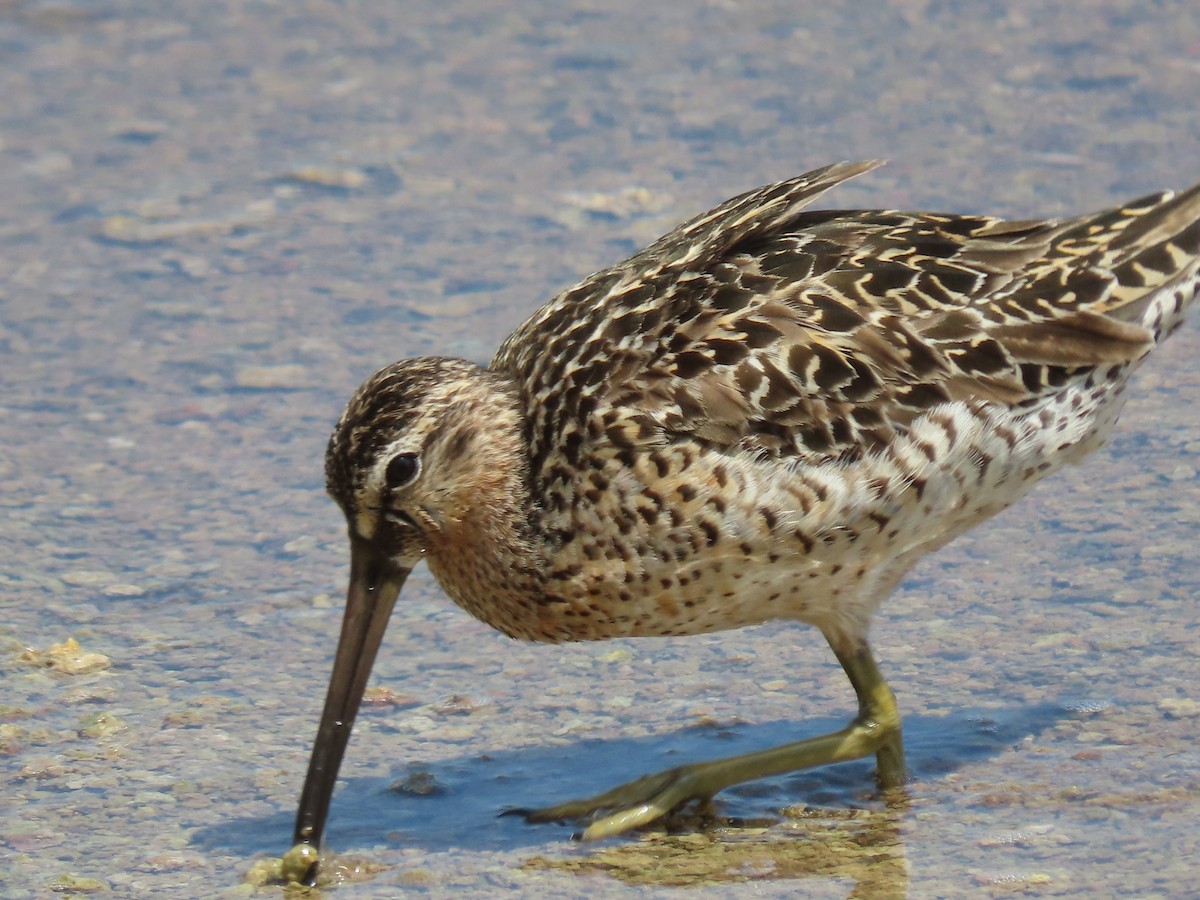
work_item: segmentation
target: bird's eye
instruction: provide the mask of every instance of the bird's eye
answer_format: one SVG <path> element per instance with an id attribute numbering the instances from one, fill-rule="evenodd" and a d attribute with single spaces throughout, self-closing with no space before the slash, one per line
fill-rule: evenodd
<path id="1" fill-rule="evenodd" d="M 386 470 L 386 480 L 389 488 L 394 489 L 406 486 L 415 480 L 420 471 L 420 462 L 418 456 L 414 453 L 400 453 L 389 461 Z"/>

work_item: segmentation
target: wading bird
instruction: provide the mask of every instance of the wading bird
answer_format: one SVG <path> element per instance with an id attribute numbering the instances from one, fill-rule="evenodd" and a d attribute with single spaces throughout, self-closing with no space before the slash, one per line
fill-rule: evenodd
<path id="1" fill-rule="evenodd" d="M 1035 482 L 1100 446 L 1116 421 L 1130 374 L 1178 324 L 1200 281 L 1200 189 L 1159 193 L 1100 213 L 1062 220 L 1004 221 L 993 217 L 880 211 L 809 211 L 807 205 L 828 189 L 878 164 L 859 162 L 833 165 L 743 194 L 686 223 L 619 265 L 599 272 L 552 300 L 510 336 L 487 367 L 449 358 L 406 359 L 383 368 L 355 392 L 328 443 L 327 490 L 346 514 L 351 552 L 350 582 L 340 642 L 297 818 L 291 868 L 311 880 L 336 776 L 385 626 L 407 574 L 423 559 L 448 595 L 468 612 L 513 638 L 549 642 L 704 633 L 785 618 L 820 628 L 858 695 L 858 715 L 842 730 L 770 749 L 650 774 L 598 796 L 527 813 L 532 820 L 585 819 L 585 839 L 619 834 L 742 781 L 875 754 L 880 786 L 893 789 L 905 780 L 900 714 L 866 640 L 872 615 L 916 560 L 1019 499 Z"/>

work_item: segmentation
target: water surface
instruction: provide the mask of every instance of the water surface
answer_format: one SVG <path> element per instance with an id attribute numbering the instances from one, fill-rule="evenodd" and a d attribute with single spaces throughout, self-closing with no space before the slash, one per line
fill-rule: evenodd
<path id="1" fill-rule="evenodd" d="M 341 514 L 321 495 L 324 440 L 350 390 L 376 367 L 401 356 L 442 352 L 485 361 L 502 336 L 556 291 L 733 193 L 841 158 L 889 157 L 891 165 L 838 191 L 832 203 L 1040 215 L 1076 212 L 1200 179 L 1200 22 L 1189 2 L 795 4 L 574 2 L 255 3 L 15 2 L 0 4 L 0 600 L 0 893 L 42 897 L 89 885 L 115 897 L 249 896 L 242 880 L 254 859 L 285 850 L 336 637 L 346 563 Z M 1200 526 L 1200 331 L 1191 323 L 1144 368 L 1112 446 L 918 568 L 878 618 L 874 641 L 903 708 L 913 781 L 909 806 L 886 811 L 870 794 L 865 762 L 733 790 L 721 808 L 757 827 L 718 835 L 573 846 L 568 827 L 529 827 L 496 811 L 582 795 L 661 766 L 778 743 L 838 726 L 853 710 L 850 689 L 816 631 L 781 625 L 701 638 L 542 648 L 514 643 L 457 611 L 423 572 L 411 579 L 374 677 L 395 696 L 363 713 L 335 801 L 328 841 L 383 868 L 372 880 L 340 887 L 339 897 L 388 897 L 409 891 L 624 896 L 690 883 L 716 896 L 944 896 L 972 894 L 1190 896 L 1200 847 L 1200 789 L 1196 535 Z M 71 637 L 112 661 L 106 670 L 66 676 L 20 659 Z"/>

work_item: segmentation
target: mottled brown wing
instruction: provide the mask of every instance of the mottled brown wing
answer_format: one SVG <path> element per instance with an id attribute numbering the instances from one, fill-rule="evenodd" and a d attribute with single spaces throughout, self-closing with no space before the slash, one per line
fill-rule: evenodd
<path id="1" fill-rule="evenodd" d="M 738 242 L 778 232 L 818 196 L 843 181 L 881 165 L 877 160 L 835 164 L 740 195 L 684 223 L 623 263 L 596 273 L 549 302 L 509 336 L 494 356 L 491 367 L 512 375 L 528 404 L 529 440 L 535 471 L 553 450 L 576 463 L 582 445 L 605 429 L 624 439 L 657 428 L 634 409 L 613 409 L 614 398 L 639 385 L 642 375 L 657 380 L 655 361 L 671 351 L 672 335 L 703 311 L 706 272 Z"/>
<path id="2" fill-rule="evenodd" d="M 806 212 L 802 207 L 834 184 L 875 167 L 873 162 L 836 165 L 743 195 L 683 225 L 625 263 L 597 274 L 543 308 L 502 347 L 493 365 L 511 372 L 528 395 L 534 464 L 553 445 L 572 459 L 602 434 L 617 448 L 687 438 L 712 445 L 782 455 L 854 455 L 889 440 L 925 409 L 950 399 L 978 398 L 1011 405 L 1028 403 L 1094 366 L 1132 362 L 1146 352 L 1155 336 L 1143 323 L 1146 297 L 1178 275 L 1200 241 L 1196 189 L 1179 197 L 1162 193 L 1099 215 L 1066 221 L 1007 222 L 986 217 L 858 211 Z"/>

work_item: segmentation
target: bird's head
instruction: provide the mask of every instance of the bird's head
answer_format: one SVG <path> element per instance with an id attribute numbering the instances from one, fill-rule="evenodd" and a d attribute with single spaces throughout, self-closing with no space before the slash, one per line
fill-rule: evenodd
<path id="1" fill-rule="evenodd" d="M 346 514 L 351 542 L 371 545 L 382 562 L 410 570 L 427 550 L 437 546 L 439 537 L 469 514 L 492 479 L 484 462 L 494 447 L 493 430 L 502 383 L 488 371 L 466 361 L 438 358 L 403 360 L 378 371 L 360 387 L 348 404 L 329 441 L 326 457 L 326 489 Z"/>
<path id="2" fill-rule="evenodd" d="M 426 555 L 459 547 L 475 525 L 473 517 L 514 480 L 510 449 L 498 438 L 520 434 L 519 419 L 502 378 L 469 362 L 451 359 L 427 358 L 400 361 L 377 372 L 356 391 L 332 434 L 326 456 L 327 490 L 346 515 L 352 555 L 346 606 L 331 679 L 296 822 L 296 847 L 314 848 L 319 845 L 337 773 L 368 678 L 394 604 L 411 569 Z M 316 877 L 314 864 L 304 880 Z"/>

